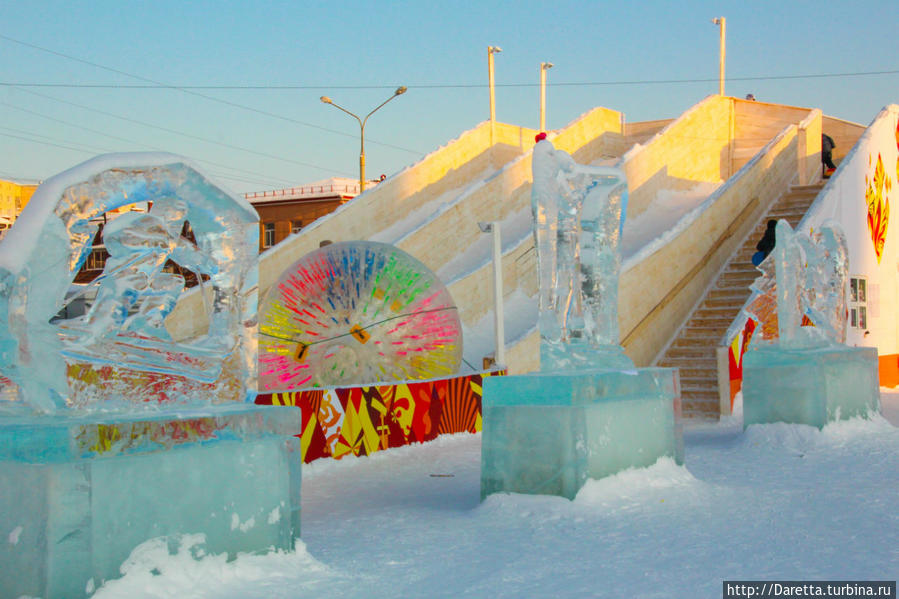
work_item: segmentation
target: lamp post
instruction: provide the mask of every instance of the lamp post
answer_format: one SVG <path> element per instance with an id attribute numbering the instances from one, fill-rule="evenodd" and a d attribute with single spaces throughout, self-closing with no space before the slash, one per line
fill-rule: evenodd
<path id="1" fill-rule="evenodd" d="M 546 71 L 554 66 L 552 62 L 541 62 L 540 69 L 540 101 L 539 124 L 539 131 L 542 132 L 546 130 L 545 124 L 546 102 Z"/>
<path id="2" fill-rule="evenodd" d="M 367 121 L 370 116 L 393 99 L 400 95 L 404 94 L 408 89 L 404 86 L 400 86 L 395 91 L 393 95 L 383 102 L 361 119 L 360 117 L 337 104 L 328 96 L 321 96 L 320 99 L 323 103 L 331 105 L 355 118 L 360 123 L 360 152 L 359 165 L 360 173 L 359 177 L 360 183 L 360 195 L 365 189 L 365 163 L 364 140 L 364 128 Z"/>
<path id="3" fill-rule="evenodd" d="M 501 225 L 499 221 L 477 223 L 483 233 L 492 233 L 493 288 L 494 292 L 494 323 L 495 345 L 494 362 L 498 365 L 505 365 L 505 359 L 503 293 L 502 252 L 502 246 Z"/>
<path id="4" fill-rule="evenodd" d="M 488 62 L 488 74 L 489 96 L 490 118 L 490 141 L 491 147 L 494 143 L 495 137 L 495 92 L 494 69 L 494 54 L 502 52 L 501 48 L 497 46 L 487 46 Z"/>
<path id="5" fill-rule="evenodd" d="M 725 92 L 725 62 L 726 52 L 725 48 L 726 32 L 726 21 L 725 17 L 712 18 L 712 23 L 719 26 L 719 34 L 720 38 L 719 51 L 719 95 L 723 96 Z"/>

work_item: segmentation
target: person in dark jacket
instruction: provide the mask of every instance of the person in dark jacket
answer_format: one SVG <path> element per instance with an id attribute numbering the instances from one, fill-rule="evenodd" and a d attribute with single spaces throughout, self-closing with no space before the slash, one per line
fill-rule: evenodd
<path id="1" fill-rule="evenodd" d="M 752 257 L 752 264 L 758 267 L 764 259 L 768 256 L 775 246 L 776 240 L 776 236 L 775 229 L 777 224 L 777 220 L 772 219 L 767 222 L 767 227 L 763 236 L 757 244 L 756 249 L 758 250 Z"/>
<path id="2" fill-rule="evenodd" d="M 822 133 L 822 162 L 825 169 L 824 176 L 828 177 L 837 169 L 832 160 L 832 153 L 835 146 L 834 140 L 826 134 Z"/>

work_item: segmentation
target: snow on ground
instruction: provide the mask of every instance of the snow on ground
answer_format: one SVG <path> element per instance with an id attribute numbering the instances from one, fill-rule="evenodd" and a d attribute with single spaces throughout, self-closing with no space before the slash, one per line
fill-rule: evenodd
<path id="1" fill-rule="evenodd" d="M 688 190 L 678 191 L 666 189 L 659 190 L 653 202 L 639 216 L 626 220 L 621 244 L 622 264 L 637 261 L 653 253 L 660 247 L 674 238 L 698 217 L 706 207 L 704 203 L 723 183 L 702 182 Z"/>
<path id="2" fill-rule="evenodd" d="M 465 196 L 483 185 L 493 176 L 497 173 L 496 168 L 486 167 L 466 180 L 470 182 L 446 191 L 388 227 L 370 237 L 369 241 L 378 241 L 386 243 L 397 244 L 417 230 L 435 220 L 442 214 L 463 200 Z"/>
<path id="3" fill-rule="evenodd" d="M 535 298 L 527 296 L 521 289 L 517 289 L 504 298 L 503 311 L 504 315 L 504 335 L 507 347 L 511 347 L 524 339 L 536 330 L 537 312 L 537 303 Z M 480 369 L 482 357 L 495 353 L 494 317 L 492 308 L 471 328 L 463 324 L 463 347 L 464 359 L 473 371 Z"/>
<path id="4" fill-rule="evenodd" d="M 739 415 L 715 424 L 688 424 L 685 434 L 686 464 L 682 467 L 665 458 L 650 468 L 626 471 L 600 481 L 589 481 L 574 501 L 549 496 L 495 495 L 479 502 L 480 435 L 455 435 L 427 444 L 386 451 L 364 458 L 317 462 L 303 468 L 302 539 L 295 552 L 256 556 L 244 555 L 229 563 L 221 556 L 190 557 L 198 548 L 196 537 L 185 537 L 180 554 L 170 555 L 162 542 L 145 542 L 122 567 L 126 575 L 101 587 L 95 598 L 203 597 L 230 598 L 359 597 L 721 597 L 722 580 L 796 579 L 895 580 L 899 561 L 899 509 L 899 392 L 883 390 L 884 418 L 836 423 L 819 430 L 810 427 L 781 424 L 754 426 L 744 433 Z"/>
<path id="5" fill-rule="evenodd" d="M 479 237 L 477 241 L 458 253 L 437 272 L 440 279 L 450 284 L 492 262 L 492 235 L 485 234 Z M 511 251 L 532 235 L 532 219 L 530 207 L 507 216 L 501 223 L 501 238 L 502 254 Z"/>

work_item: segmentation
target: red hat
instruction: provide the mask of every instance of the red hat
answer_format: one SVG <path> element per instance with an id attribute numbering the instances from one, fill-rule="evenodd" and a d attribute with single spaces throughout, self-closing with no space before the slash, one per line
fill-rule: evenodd
<path id="1" fill-rule="evenodd" d="M 546 132 L 539 132 L 535 137 L 535 142 L 539 142 L 546 139 L 547 135 Z"/>

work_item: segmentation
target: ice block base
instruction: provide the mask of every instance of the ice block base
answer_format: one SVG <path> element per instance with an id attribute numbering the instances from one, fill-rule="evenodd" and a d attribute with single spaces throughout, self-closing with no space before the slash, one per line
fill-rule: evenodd
<path id="1" fill-rule="evenodd" d="M 631 467 L 647 467 L 665 455 L 683 464 L 683 442 L 678 371 L 670 368 L 641 368 L 627 371 L 605 370 L 572 374 L 538 373 L 518 376 L 492 377 L 484 380 L 481 476 L 481 498 L 499 492 L 559 495 L 572 500 L 588 478 L 598 479 Z"/>
<path id="2" fill-rule="evenodd" d="M 774 345 L 751 350 L 743 356 L 743 407 L 744 429 L 752 424 L 781 422 L 811 425 L 820 428 L 833 421 L 880 412 L 879 391 L 878 358 L 876 349 L 844 346 L 815 349 L 787 350 Z"/>
<path id="3" fill-rule="evenodd" d="M 187 533 L 205 533 L 207 552 L 228 554 L 292 548 L 300 526 L 301 451 L 299 442 L 300 411 L 290 408 L 237 404 L 163 414 L 148 413 L 41 416 L 0 416 L 0 598 L 28 596 L 77 598 L 87 596 L 105 580 L 120 577 L 119 567 L 137 545 L 152 538 Z"/>

